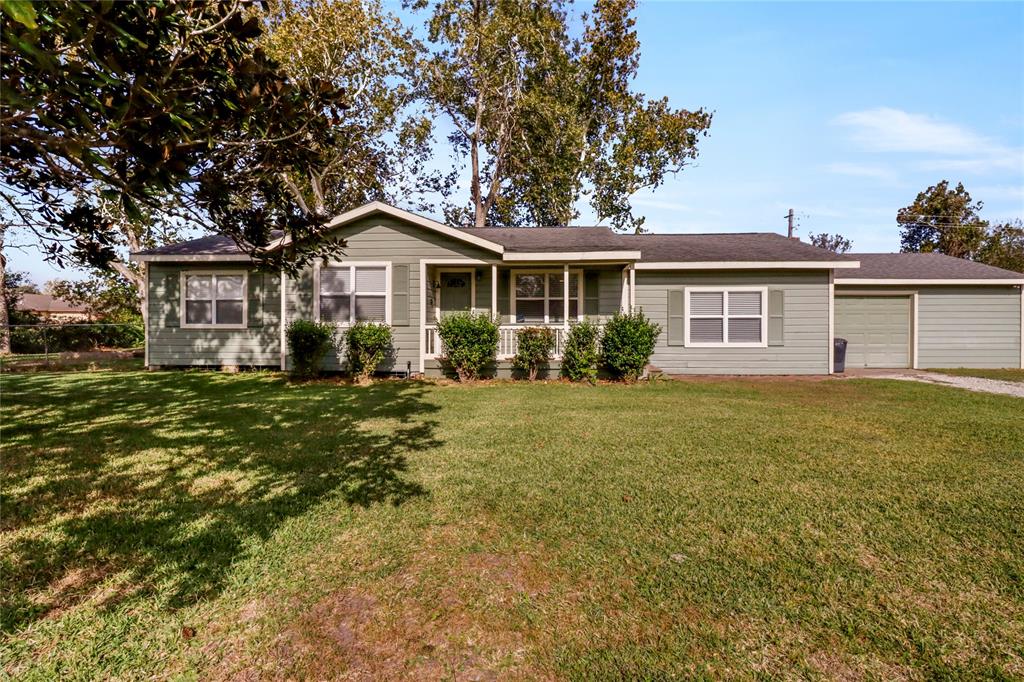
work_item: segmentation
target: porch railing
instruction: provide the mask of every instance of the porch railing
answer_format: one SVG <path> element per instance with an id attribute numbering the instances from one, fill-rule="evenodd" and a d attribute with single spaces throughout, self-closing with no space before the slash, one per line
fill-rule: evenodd
<path id="1" fill-rule="evenodd" d="M 563 353 L 566 331 L 563 325 L 543 324 L 532 325 L 522 324 L 520 325 L 503 325 L 499 327 L 499 338 L 497 356 L 497 360 L 508 360 L 516 354 L 518 342 L 518 331 L 528 327 L 544 327 L 552 329 L 555 335 L 555 348 L 553 352 L 554 359 L 560 359 Z M 424 329 L 424 357 L 429 358 L 437 358 L 443 355 L 443 346 L 435 325 L 427 325 Z"/>

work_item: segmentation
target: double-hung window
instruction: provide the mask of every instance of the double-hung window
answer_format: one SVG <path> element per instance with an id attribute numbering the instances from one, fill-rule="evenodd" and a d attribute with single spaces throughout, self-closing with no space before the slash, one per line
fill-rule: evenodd
<path id="1" fill-rule="evenodd" d="M 761 287 L 706 288 L 694 287 L 686 290 L 687 327 L 686 332 L 686 345 L 696 347 L 728 346 L 743 347 L 766 347 L 766 324 L 767 288 Z"/>
<path id="2" fill-rule="evenodd" d="M 564 271 L 554 271 L 552 272 L 513 272 L 512 304 L 516 323 L 530 324 L 543 323 L 559 323 L 564 321 Z M 578 319 L 580 310 L 580 273 L 572 270 L 569 274 L 569 319 L 573 320 Z"/>
<path id="3" fill-rule="evenodd" d="M 382 322 L 390 324 L 389 285 L 389 267 L 387 263 L 357 264 L 326 265 L 319 269 L 319 289 L 317 299 L 318 316 L 320 320 L 344 325 L 360 321 Z"/>
<path id="4" fill-rule="evenodd" d="M 182 274 L 183 303 L 181 324 L 185 327 L 214 327 L 239 328 L 245 326 L 246 306 L 246 273 L 210 273 L 186 272 Z"/>

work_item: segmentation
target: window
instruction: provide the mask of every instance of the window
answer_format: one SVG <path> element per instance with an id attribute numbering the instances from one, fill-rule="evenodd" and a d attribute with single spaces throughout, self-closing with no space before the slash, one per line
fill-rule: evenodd
<path id="1" fill-rule="evenodd" d="M 246 318 L 246 283 L 247 273 L 187 273 L 182 273 L 184 301 L 182 326 L 189 327 L 217 326 L 232 327 L 244 327 Z"/>
<path id="2" fill-rule="evenodd" d="M 390 265 L 385 263 L 359 264 L 344 264 L 321 267 L 318 271 L 319 290 L 317 300 L 317 315 L 320 320 L 337 324 L 350 324 L 357 321 L 372 321 L 390 323 L 389 289 Z"/>
<path id="3" fill-rule="evenodd" d="M 553 272 L 518 272 L 513 274 L 514 282 L 512 294 L 512 308 L 516 322 L 525 324 L 548 323 L 559 323 L 564 321 L 564 271 Z M 569 273 L 569 319 L 578 319 L 580 310 L 580 272 L 574 271 Z"/>
<path id="4" fill-rule="evenodd" d="M 687 288 L 687 321 L 686 346 L 707 346 L 762 347 L 766 345 L 765 315 L 767 288 L 739 287 L 723 289 Z"/>

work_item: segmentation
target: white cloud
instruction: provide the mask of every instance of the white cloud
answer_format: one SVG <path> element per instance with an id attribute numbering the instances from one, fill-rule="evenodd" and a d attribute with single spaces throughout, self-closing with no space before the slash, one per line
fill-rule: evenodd
<path id="1" fill-rule="evenodd" d="M 915 164 L 918 169 L 928 171 L 957 171 L 981 173 L 1001 169 L 1024 169 L 1024 150 L 1012 148 L 963 126 L 923 114 L 912 113 L 888 107 L 881 107 L 872 109 L 841 114 L 832 123 L 850 129 L 851 138 L 866 151 L 885 153 L 911 153 L 936 155 L 944 158 L 931 159 Z"/>
<path id="2" fill-rule="evenodd" d="M 985 201 L 1003 200 L 1024 202 L 1024 185 L 989 185 L 985 186 L 978 186 L 971 188 L 972 196 Z"/>
<path id="3" fill-rule="evenodd" d="M 884 182 L 895 182 L 898 178 L 897 173 L 892 169 L 885 166 L 845 162 L 839 162 L 826 165 L 825 170 L 830 173 L 878 180 Z"/>

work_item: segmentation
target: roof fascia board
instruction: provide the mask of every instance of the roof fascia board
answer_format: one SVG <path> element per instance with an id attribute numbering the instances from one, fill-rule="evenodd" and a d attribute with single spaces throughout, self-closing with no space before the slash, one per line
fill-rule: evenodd
<path id="1" fill-rule="evenodd" d="M 930 279 L 886 278 L 837 278 L 835 283 L 839 285 L 1003 285 L 1024 285 L 1024 278 L 1018 279 L 956 279 L 952 278 Z"/>
<path id="2" fill-rule="evenodd" d="M 641 257 L 641 251 L 574 251 L 570 252 L 504 252 L 502 260 L 506 262 L 569 261 L 635 261 Z"/>
<path id="3" fill-rule="evenodd" d="M 639 262 L 634 267 L 639 270 L 706 270 L 765 269 L 854 269 L 860 267 L 860 261 L 696 261 L 694 262 Z"/>
<path id="4" fill-rule="evenodd" d="M 129 258 L 134 262 L 245 262 L 253 260 L 246 254 L 136 254 L 131 254 Z"/>

